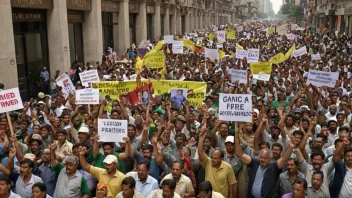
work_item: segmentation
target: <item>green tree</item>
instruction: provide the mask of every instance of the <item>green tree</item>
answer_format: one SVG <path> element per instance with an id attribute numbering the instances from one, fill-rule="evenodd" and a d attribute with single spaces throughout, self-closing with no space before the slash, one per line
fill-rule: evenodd
<path id="1" fill-rule="evenodd" d="M 291 4 L 284 4 L 281 8 L 279 12 L 284 15 L 286 16 L 290 14 L 290 10 Z"/>

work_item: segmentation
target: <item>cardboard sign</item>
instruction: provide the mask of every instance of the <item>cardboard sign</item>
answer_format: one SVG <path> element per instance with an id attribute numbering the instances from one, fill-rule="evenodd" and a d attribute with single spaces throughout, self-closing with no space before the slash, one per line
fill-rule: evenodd
<path id="1" fill-rule="evenodd" d="M 292 52 L 294 53 L 292 54 L 294 57 L 298 57 L 303 55 L 306 54 L 307 54 L 307 48 L 304 46 L 299 49 Z"/>
<path id="2" fill-rule="evenodd" d="M 226 35 L 225 37 L 226 34 L 224 30 L 223 31 L 219 31 L 215 32 L 217 33 L 217 38 L 219 43 L 222 43 L 226 41 L 226 37 L 225 39 Z"/>
<path id="3" fill-rule="evenodd" d="M 312 60 L 321 60 L 321 58 L 320 54 L 312 54 L 311 56 Z"/>
<path id="4" fill-rule="evenodd" d="M 99 104 L 99 89 L 95 89 L 89 88 L 88 89 L 76 90 L 76 104 Z"/>
<path id="5" fill-rule="evenodd" d="M 174 36 L 172 35 L 164 35 L 164 42 L 167 44 L 172 44 L 174 40 Z"/>
<path id="6" fill-rule="evenodd" d="M 243 31 L 243 26 L 237 26 L 236 28 L 236 32 L 238 32 L 238 33 Z"/>
<path id="7" fill-rule="evenodd" d="M 268 81 L 270 78 L 271 73 L 272 63 L 268 62 L 259 62 L 257 63 L 251 63 L 250 66 L 251 72 L 253 76 L 253 80 L 254 79 L 265 81 Z"/>
<path id="8" fill-rule="evenodd" d="M 333 88 L 335 87 L 336 83 L 337 79 L 338 81 L 339 73 L 337 72 L 329 72 L 314 70 L 309 70 L 308 74 L 308 78 L 306 84 L 309 85 L 311 84 L 316 86 L 318 87 L 327 86 Z"/>
<path id="9" fill-rule="evenodd" d="M 297 24 L 291 24 L 291 30 L 296 30 L 297 26 Z"/>
<path id="10" fill-rule="evenodd" d="M 228 29 L 226 31 L 226 38 L 231 40 L 235 40 L 236 38 L 236 30 Z"/>
<path id="11" fill-rule="evenodd" d="M 24 108 L 23 107 L 23 105 L 21 97 L 18 88 L 14 88 L 6 90 L 1 90 L 0 93 L 0 113 L 8 112 L 20 109 Z"/>
<path id="12" fill-rule="evenodd" d="M 288 40 L 294 40 L 296 37 L 296 35 L 294 34 L 287 34 L 286 36 Z"/>
<path id="13" fill-rule="evenodd" d="M 151 69 L 158 68 L 163 68 L 165 64 L 165 55 L 163 51 L 152 51 L 148 53 L 147 53 L 143 60 L 143 64 L 146 65 L 147 68 L 153 68 Z"/>
<path id="14" fill-rule="evenodd" d="M 178 54 L 180 53 L 181 54 L 183 53 L 183 49 L 184 45 L 182 41 L 174 41 L 172 45 L 172 49 L 173 53 Z"/>
<path id="15" fill-rule="evenodd" d="M 127 120 L 123 120 L 103 119 L 98 119 L 98 134 L 100 138 L 100 141 L 105 142 L 124 142 L 123 139 L 123 137 L 127 137 L 127 127 L 128 125 Z"/>
<path id="16" fill-rule="evenodd" d="M 62 91 L 63 95 L 65 98 L 66 99 L 69 95 L 70 94 L 72 93 L 73 95 L 75 92 L 75 88 L 71 80 L 67 75 L 67 74 L 63 73 L 65 74 L 60 75 L 56 80 L 56 83 L 57 85 L 62 87 Z"/>
<path id="17" fill-rule="evenodd" d="M 80 73 L 79 74 L 81 82 L 82 85 L 85 86 L 89 86 L 89 83 L 95 82 L 99 82 L 100 81 L 97 70 L 90 70 Z"/>
<path id="18" fill-rule="evenodd" d="M 226 94 L 220 93 L 219 104 L 219 119 L 223 121 L 233 121 L 248 122 L 252 122 L 252 102 L 251 95 L 249 94 Z"/>
<path id="19" fill-rule="evenodd" d="M 246 84 L 247 82 L 247 70 L 241 70 L 229 69 L 227 70 L 230 75 L 231 73 L 231 79 L 232 83 L 236 83 L 234 82 L 239 81 L 239 83 L 243 83 Z"/>
<path id="20" fill-rule="evenodd" d="M 247 60 L 248 63 L 257 62 L 258 62 L 259 58 L 259 49 L 248 49 L 248 53 Z"/>
<path id="21" fill-rule="evenodd" d="M 205 48 L 205 58 L 210 58 L 212 60 L 219 60 L 219 54 L 218 49 L 211 49 Z"/>
<path id="22" fill-rule="evenodd" d="M 280 25 L 282 26 L 277 26 L 276 28 L 276 32 L 280 35 L 286 35 L 287 33 L 287 26 L 285 25 Z"/>
<path id="23" fill-rule="evenodd" d="M 248 57 L 248 51 L 246 50 L 236 50 L 236 58 L 239 59 L 244 59 L 244 57 Z"/>

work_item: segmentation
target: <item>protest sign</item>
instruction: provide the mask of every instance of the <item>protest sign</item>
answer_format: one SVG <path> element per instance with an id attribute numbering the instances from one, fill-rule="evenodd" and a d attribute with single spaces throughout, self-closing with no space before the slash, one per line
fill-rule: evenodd
<path id="1" fill-rule="evenodd" d="M 236 30 L 231 29 L 227 29 L 226 32 L 226 38 L 231 40 L 235 40 L 236 38 Z"/>
<path id="2" fill-rule="evenodd" d="M 258 62 L 259 58 L 259 49 L 248 49 L 248 55 L 247 62 L 250 63 L 254 62 Z"/>
<path id="3" fill-rule="evenodd" d="M 129 92 L 129 97 L 131 101 L 134 105 L 144 104 L 148 104 L 150 100 L 150 88 L 152 84 L 150 83 L 147 84 L 138 88 L 133 91 Z"/>
<path id="4" fill-rule="evenodd" d="M 62 92 L 65 99 L 72 93 L 73 95 L 75 92 L 75 88 L 71 80 L 67 74 L 63 73 L 63 74 L 59 76 L 56 80 L 56 83 L 57 85 L 62 87 Z"/>
<path id="5" fill-rule="evenodd" d="M 208 34 L 209 40 L 212 41 L 214 41 L 212 40 L 216 37 L 216 33 L 214 32 L 212 32 Z"/>
<path id="6" fill-rule="evenodd" d="M 197 40 L 197 44 L 203 43 L 202 42 L 204 38 L 205 37 L 198 37 Z"/>
<path id="7" fill-rule="evenodd" d="M 100 81 L 97 70 L 90 70 L 80 73 L 79 74 L 81 80 L 81 84 L 84 86 L 89 86 L 89 83 L 95 82 L 99 82 Z"/>
<path id="8" fill-rule="evenodd" d="M 294 34 L 287 34 L 286 36 L 288 40 L 294 40 L 296 37 L 296 35 Z"/>
<path id="9" fill-rule="evenodd" d="M 294 57 L 298 57 L 303 55 L 306 54 L 307 54 L 307 48 L 304 46 L 299 49 L 292 52 L 294 53 L 292 54 Z"/>
<path id="10" fill-rule="evenodd" d="M 251 33 L 246 33 L 246 38 L 249 40 L 251 37 Z"/>
<path id="11" fill-rule="evenodd" d="M 173 103 L 174 106 L 178 109 L 180 109 L 183 104 L 187 99 L 188 90 L 186 89 L 172 89 L 170 90 L 171 94 L 171 99 Z"/>
<path id="12" fill-rule="evenodd" d="M 184 47 L 185 47 L 193 51 L 194 51 L 195 47 L 195 43 L 193 41 L 185 39 L 181 39 L 181 40 L 183 43 Z"/>
<path id="13" fill-rule="evenodd" d="M 246 50 L 236 50 L 236 58 L 239 59 L 244 59 L 244 57 L 248 57 L 248 51 Z"/>
<path id="14" fill-rule="evenodd" d="M 273 28 L 268 28 L 267 31 L 267 35 L 271 35 L 275 32 L 275 28 L 271 27 Z"/>
<path id="15" fill-rule="evenodd" d="M 243 26 L 237 26 L 236 28 L 236 32 L 238 32 L 238 33 L 243 31 Z"/>
<path id="16" fill-rule="evenodd" d="M 123 120 L 105 119 L 98 119 L 98 134 L 101 142 L 124 142 L 123 139 L 123 137 L 127 137 L 127 128 L 128 124 L 127 120 Z"/>
<path id="17" fill-rule="evenodd" d="M 181 54 L 183 53 L 183 49 L 184 45 L 182 41 L 174 41 L 172 45 L 172 49 L 173 53 L 178 54 L 180 53 Z"/>
<path id="18" fill-rule="evenodd" d="M 97 89 L 88 88 L 86 89 L 76 90 L 76 104 L 99 104 L 99 90 Z"/>
<path id="19" fill-rule="evenodd" d="M 174 36 L 172 35 L 164 35 L 164 42 L 167 44 L 172 44 L 174 40 Z"/>
<path id="20" fill-rule="evenodd" d="M 146 65 L 147 68 L 153 68 L 151 69 L 158 68 L 163 68 L 165 64 L 165 56 L 163 51 L 154 51 L 146 54 L 143 60 L 143 64 Z"/>
<path id="21" fill-rule="evenodd" d="M 297 26 L 297 24 L 291 24 L 291 30 L 296 30 Z"/>
<path id="22" fill-rule="evenodd" d="M 218 49 L 211 49 L 205 48 L 205 58 L 209 58 L 214 61 L 215 60 L 219 60 L 219 56 Z"/>
<path id="23" fill-rule="evenodd" d="M 161 80 L 159 81 L 152 81 L 152 86 L 154 90 L 154 95 L 162 95 L 170 92 L 171 89 L 186 89 L 188 90 L 187 101 L 188 99 L 190 105 L 193 106 L 201 106 L 205 98 L 206 90 L 206 83 L 204 82 L 181 81 L 165 80 Z"/>
<path id="24" fill-rule="evenodd" d="M 268 81 L 270 78 L 271 73 L 272 63 L 268 62 L 259 62 L 257 63 L 251 63 L 250 65 L 250 69 L 253 76 L 253 79 L 262 80 L 264 81 Z"/>
<path id="25" fill-rule="evenodd" d="M 0 113 L 3 113 L 12 111 L 20 109 L 24 108 L 23 107 L 23 105 L 21 97 L 18 88 L 13 88 L 11 89 L 5 90 L 1 90 L 0 93 Z"/>
<path id="26" fill-rule="evenodd" d="M 276 32 L 280 35 L 286 35 L 287 33 L 287 26 L 285 25 L 280 25 L 282 26 L 277 26 L 276 28 Z"/>
<path id="27" fill-rule="evenodd" d="M 280 53 L 276 55 L 269 60 L 270 63 L 277 64 L 284 62 L 286 59 L 285 55 L 282 53 Z"/>
<path id="28" fill-rule="evenodd" d="M 308 74 L 308 78 L 306 84 L 309 85 L 311 84 L 316 86 L 319 87 L 325 86 L 329 87 L 334 88 L 337 80 L 338 80 L 339 74 L 338 72 L 329 72 L 314 70 L 309 70 Z"/>
<path id="29" fill-rule="evenodd" d="M 230 75 L 231 73 L 231 79 L 232 83 L 236 83 L 234 82 L 239 81 L 239 83 L 243 83 L 246 84 L 247 82 L 247 70 L 242 70 L 228 69 L 227 71 Z"/>
<path id="30" fill-rule="evenodd" d="M 222 43 L 226 41 L 225 34 L 226 36 L 225 30 L 221 30 L 223 31 L 217 31 L 217 39 L 219 43 Z"/>
<path id="31" fill-rule="evenodd" d="M 321 60 L 321 58 L 320 54 L 312 54 L 311 56 L 312 60 Z"/>
<path id="32" fill-rule="evenodd" d="M 233 121 L 248 122 L 252 122 L 252 103 L 251 94 L 226 94 L 220 93 L 219 102 L 219 120 L 226 121 Z"/>

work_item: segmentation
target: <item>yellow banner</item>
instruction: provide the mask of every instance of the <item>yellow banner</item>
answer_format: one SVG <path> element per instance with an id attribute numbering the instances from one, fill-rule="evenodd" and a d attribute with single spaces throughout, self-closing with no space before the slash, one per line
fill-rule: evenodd
<path id="1" fill-rule="evenodd" d="M 187 99 L 192 106 L 197 107 L 201 106 L 205 98 L 206 90 L 206 83 L 204 82 L 199 82 L 181 81 L 165 80 L 161 80 L 159 81 L 152 81 L 152 86 L 154 90 L 154 95 L 161 95 L 165 93 L 170 93 L 170 89 L 172 88 L 176 88 L 188 89 L 188 93 L 192 92 L 195 94 L 188 95 Z"/>
<path id="2" fill-rule="evenodd" d="M 268 28 L 267 34 L 270 35 L 274 33 L 275 32 L 275 28 Z"/>
<path id="3" fill-rule="evenodd" d="M 282 53 L 280 53 L 276 55 L 269 60 L 270 63 L 277 64 L 284 62 L 286 59 L 285 55 Z"/>
<path id="4" fill-rule="evenodd" d="M 224 58 L 225 54 L 225 52 L 221 50 L 219 50 L 219 57 L 220 59 Z"/>
<path id="5" fill-rule="evenodd" d="M 216 37 L 216 33 L 215 32 L 211 32 L 211 34 L 210 32 L 208 36 L 210 41 L 214 41 L 212 40 Z"/>
<path id="6" fill-rule="evenodd" d="M 154 51 L 146 54 L 143 60 L 143 65 L 146 65 L 147 68 L 163 68 L 165 64 L 165 55 L 163 51 Z"/>
<path id="7" fill-rule="evenodd" d="M 226 32 L 226 38 L 229 39 L 233 40 L 236 39 L 236 30 L 231 29 L 227 29 Z"/>
<path id="8" fill-rule="evenodd" d="M 292 53 L 292 52 L 296 50 L 295 46 L 295 42 L 293 45 L 288 51 L 285 55 L 285 58 L 288 59 Z"/>
<path id="9" fill-rule="evenodd" d="M 162 95 L 165 93 L 170 93 L 170 88 L 179 88 L 188 89 L 189 94 L 187 98 L 191 106 L 197 107 L 201 106 L 205 98 L 206 92 L 206 83 L 204 82 L 175 81 L 171 80 L 162 80 L 158 81 L 152 81 L 152 86 L 154 90 L 154 95 Z M 104 97 L 107 95 L 110 95 L 111 99 L 118 100 L 119 95 L 128 93 L 136 89 L 137 86 L 136 81 L 125 81 L 121 82 L 117 81 L 112 82 L 110 81 L 106 82 L 102 81 L 103 82 L 97 82 L 93 83 L 92 87 L 99 90 L 99 94 Z M 139 86 L 143 86 L 147 84 L 149 80 L 143 80 Z M 194 94 L 190 94 L 191 91 Z"/>
<path id="10" fill-rule="evenodd" d="M 163 40 L 161 40 L 161 42 L 160 40 L 156 46 L 155 46 L 154 50 L 159 51 L 161 50 L 164 44 L 165 44 Z"/>
<path id="11" fill-rule="evenodd" d="M 137 75 L 139 74 L 141 69 L 142 69 L 143 65 L 143 60 L 141 60 L 139 56 L 136 58 L 136 64 L 135 71 Z"/>
<path id="12" fill-rule="evenodd" d="M 272 63 L 268 62 L 259 62 L 255 63 L 251 63 L 250 65 L 250 69 L 252 74 L 271 74 Z"/>
<path id="13" fill-rule="evenodd" d="M 236 44 L 236 49 L 243 50 L 243 47 L 237 43 Z"/>
<path id="14" fill-rule="evenodd" d="M 184 47 L 185 47 L 193 51 L 194 51 L 195 47 L 195 43 L 193 41 L 185 39 L 181 39 L 182 43 L 183 41 Z"/>

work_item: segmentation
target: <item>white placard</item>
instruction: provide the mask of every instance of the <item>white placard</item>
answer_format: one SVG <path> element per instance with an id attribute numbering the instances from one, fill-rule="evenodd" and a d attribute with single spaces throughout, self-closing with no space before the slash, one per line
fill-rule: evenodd
<path id="1" fill-rule="evenodd" d="M 183 52 L 183 48 L 184 46 L 182 41 L 174 41 L 172 44 L 172 49 L 173 53 L 178 54 L 182 54 Z"/>
<path id="2" fill-rule="evenodd" d="M 339 74 L 338 72 L 329 72 L 314 70 L 309 70 L 308 74 L 308 78 L 306 84 L 309 85 L 311 84 L 316 86 L 319 87 L 325 86 L 329 87 L 334 88 L 337 80 L 338 80 Z"/>
<path id="3" fill-rule="evenodd" d="M 249 40 L 251 37 L 251 33 L 246 33 L 246 38 Z"/>
<path id="4" fill-rule="evenodd" d="M 70 94 L 72 93 L 73 95 L 75 92 L 75 88 L 71 80 L 67 75 L 67 73 L 66 75 L 65 73 L 61 75 L 56 79 L 56 83 L 57 85 L 62 87 L 62 93 L 65 98 L 66 99 L 69 95 Z"/>
<path id="5" fill-rule="evenodd" d="M 218 31 L 216 32 L 218 41 L 220 43 L 222 43 L 226 41 L 226 35 L 225 37 L 226 33 L 225 32 L 227 31 L 221 30 L 223 31 Z"/>
<path id="6" fill-rule="evenodd" d="M 307 54 L 307 50 L 305 46 L 301 47 L 300 49 L 293 51 L 292 55 L 295 57 L 297 57 L 301 56 L 305 54 Z"/>
<path id="7" fill-rule="evenodd" d="M 99 82 L 100 81 L 99 76 L 97 70 L 90 70 L 80 73 L 79 74 L 81 82 L 82 85 L 85 86 L 89 86 L 89 83 L 95 82 Z"/>
<path id="8" fill-rule="evenodd" d="M 252 122 L 252 102 L 251 95 L 249 94 L 226 94 L 220 93 L 219 104 L 219 120 L 226 121 L 233 121 L 248 122 Z"/>
<path id="9" fill-rule="evenodd" d="M 248 51 L 246 50 L 236 50 L 236 58 L 239 59 L 244 59 L 244 57 L 248 57 Z"/>
<path id="10" fill-rule="evenodd" d="M 294 40 L 296 37 L 296 35 L 294 34 L 287 34 L 286 36 L 288 40 Z"/>
<path id="11" fill-rule="evenodd" d="M 174 43 L 173 42 L 174 40 L 174 36 L 172 35 L 164 35 L 164 42 L 168 44 Z"/>
<path id="12" fill-rule="evenodd" d="M 257 62 L 258 62 L 259 58 L 259 49 L 248 49 L 248 53 L 247 60 L 248 63 Z"/>
<path id="13" fill-rule="evenodd" d="M 24 108 L 23 107 L 23 105 L 21 97 L 18 88 L 14 88 L 6 90 L 1 90 L 0 93 L 0 113 L 8 112 L 20 109 Z"/>
<path id="14" fill-rule="evenodd" d="M 238 33 L 243 31 L 243 26 L 237 26 L 236 29 L 237 34 Z"/>
<path id="15" fill-rule="evenodd" d="M 247 70 L 242 70 L 228 69 L 227 71 L 230 75 L 231 73 L 231 79 L 232 83 L 236 83 L 234 82 L 239 81 L 239 83 L 243 83 L 246 84 L 247 82 Z"/>
<path id="16" fill-rule="evenodd" d="M 205 37 L 198 37 L 196 41 L 198 43 L 196 44 L 202 43 L 202 42 L 204 38 Z"/>
<path id="17" fill-rule="evenodd" d="M 265 81 L 269 81 L 270 77 L 270 74 L 253 74 L 253 79 Z"/>
<path id="18" fill-rule="evenodd" d="M 219 49 L 223 48 L 223 44 L 217 44 L 217 48 Z"/>
<path id="19" fill-rule="evenodd" d="M 86 88 L 88 89 L 76 90 L 76 104 L 99 104 L 99 89 L 98 89 Z"/>
<path id="20" fill-rule="evenodd" d="M 212 60 L 219 60 L 219 54 L 218 49 L 211 49 L 205 48 L 205 58 L 210 58 Z"/>
<path id="21" fill-rule="evenodd" d="M 291 24 L 291 30 L 296 30 L 297 26 L 297 24 Z"/>
<path id="22" fill-rule="evenodd" d="M 128 125 L 127 120 L 123 120 L 103 119 L 98 119 L 98 134 L 100 138 L 100 141 L 105 142 L 124 142 L 123 139 L 123 137 L 127 137 L 127 127 Z"/>
<path id="23" fill-rule="evenodd" d="M 311 56 L 312 60 L 321 60 L 321 58 L 320 54 L 312 54 Z"/>

